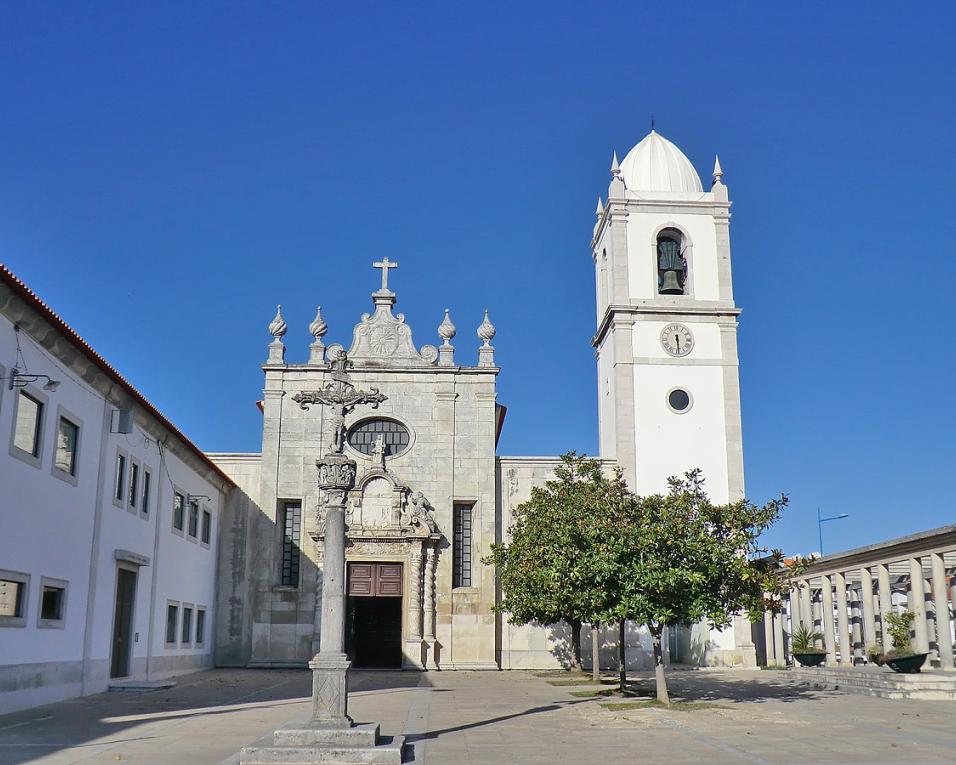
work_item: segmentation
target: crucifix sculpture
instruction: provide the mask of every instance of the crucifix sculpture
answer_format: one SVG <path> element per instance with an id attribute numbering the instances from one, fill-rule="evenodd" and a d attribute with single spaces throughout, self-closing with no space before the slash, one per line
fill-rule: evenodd
<path id="1" fill-rule="evenodd" d="M 385 292 L 388 291 L 388 287 L 387 283 L 389 270 L 393 268 L 397 268 L 399 264 L 396 262 L 389 261 L 387 257 L 384 257 L 382 261 L 373 263 L 373 267 L 382 269 L 382 284 L 381 291 Z"/>
<path id="2" fill-rule="evenodd" d="M 332 361 L 332 381 L 317 391 L 303 391 L 292 397 L 304 410 L 317 403 L 330 407 L 332 435 L 329 448 L 325 455 L 316 460 L 319 487 L 325 495 L 324 561 L 322 591 L 322 616 L 319 651 L 309 664 L 313 672 L 313 713 L 310 725 L 317 728 L 350 728 L 353 723 L 347 712 L 349 661 L 344 649 L 345 612 L 345 508 L 347 493 L 353 486 L 356 475 L 356 463 L 343 454 L 345 435 L 344 418 L 359 405 L 370 405 L 373 409 L 388 398 L 372 386 L 369 391 L 357 390 L 351 382 L 347 371 L 349 364 L 345 351 L 341 351 Z"/>

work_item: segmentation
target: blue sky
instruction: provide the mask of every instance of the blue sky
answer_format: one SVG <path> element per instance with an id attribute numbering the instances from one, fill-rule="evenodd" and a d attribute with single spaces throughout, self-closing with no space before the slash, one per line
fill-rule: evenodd
<path id="1" fill-rule="evenodd" d="M 741 307 L 740 346 L 747 489 L 757 502 L 785 490 L 793 506 L 767 540 L 792 552 L 816 550 L 815 508 L 852 517 L 827 525 L 825 545 L 831 551 L 953 522 L 954 502 L 943 480 L 954 466 L 953 352 L 956 219 L 952 210 L 956 172 L 956 54 L 953 4 L 843 3 L 630 3 L 320 3 L 4 4 L 0 16 L 0 257 L 204 449 L 254 451 L 259 448 L 261 372 L 275 303 L 285 306 L 289 360 L 305 360 L 314 307 L 321 302 L 332 340 L 346 343 L 379 278 L 369 264 L 385 255 L 401 263 L 391 280 L 417 343 L 434 342 L 443 307 L 451 308 L 459 359 L 476 357 L 475 329 L 486 306 L 498 328 L 499 400 L 510 408 L 500 453 L 537 454 L 596 450 L 593 281 L 588 245 L 596 197 L 606 192 L 611 151 L 623 154 L 647 132 L 650 119 L 692 159 L 705 181 L 719 152 L 733 203 L 732 244 L 736 300 Z"/>

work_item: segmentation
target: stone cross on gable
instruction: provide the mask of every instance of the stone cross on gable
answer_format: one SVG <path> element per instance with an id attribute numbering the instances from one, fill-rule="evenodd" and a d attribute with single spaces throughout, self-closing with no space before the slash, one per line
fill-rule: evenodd
<path id="1" fill-rule="evenodd" d="M 382 269 L 382 284 L 381 291 L 388 291 L 387 279 L 388 281 L 388 273 L 390 269 L 398 267 L 399 263 L 389 261 L 387 257 L 384 257 L 382 261 L 373 263 L 373 267 Z"/>

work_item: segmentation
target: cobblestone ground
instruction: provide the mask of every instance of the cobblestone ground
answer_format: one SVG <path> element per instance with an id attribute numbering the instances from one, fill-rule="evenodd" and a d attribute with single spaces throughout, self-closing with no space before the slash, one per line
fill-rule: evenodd
<path id="1" fill-rule="evenodd" d="M 954 763 L 956 757 L 953 702 L 893 701 L 804 688 L 788 683 L 784 672 L 678 671 L 669 675 L 672 696 L 711 705 L 688 711 L 649 709 L 610 710 L 601 705 L 608 700 L 575 696 L 593 688 L 586 685 L 554 686 L 545 678 L 518 672 L 463 672 L 429 673 L 355 672 L 350 710 L 357 721 L 378 721 L 384 734 L 404 733 L 409 739 L 410 762 L 454 765 L 619 762 L 788 764 L 857 763 Z M 179 678 L 176 688 L 163 691 L 102 694 L 0 717 L 0 764 L 128 763 L 190 765 L 237 763 L 236 750 L 285 723 L 308 717 L 310 676 L 306 671 L 218 670 Z M 653 680 L 638 674 L 633 679 L 638 690 L 652 692 Z"/>

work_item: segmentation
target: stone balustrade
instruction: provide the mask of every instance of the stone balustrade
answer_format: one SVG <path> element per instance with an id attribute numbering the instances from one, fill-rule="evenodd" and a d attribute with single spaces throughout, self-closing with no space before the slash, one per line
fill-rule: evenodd
<path id="1" fill-rule="evenodd" d="M 925 668 L 954 670 L 954 614 L 956 610 L 956 589 L 952 586 L 956 569 L 956 524 L 816 559 L 805 572 L 790 581 L 790 593 L 780 614 L 765 613 L 763 628 L 763 652 L 768 666 L 783 666 L 793 662 L 789 636 L 802 625 L 822 633 L 827 666 L 852 667 L 867 663 L 866 650 L 879 642 L 887 652 L 892 646 L 885 617 L 893 610 L 909 610 L 915 614 L 911 638 L 915 651 L 930 653 Z"/>

